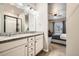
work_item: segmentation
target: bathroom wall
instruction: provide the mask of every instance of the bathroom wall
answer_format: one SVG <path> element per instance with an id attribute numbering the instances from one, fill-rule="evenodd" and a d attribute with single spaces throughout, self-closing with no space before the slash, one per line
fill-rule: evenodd
<path id="1" fill-rule="evenodd" d="M 67 42 L 66 45 L 67 43 L 66 51 L 66 55 L 71 56 L 79 56 L 79 4 L 75 3 L 77 4 L 72 3 L 71 4 L 67 4 L 67 19 L 66 24 L 67 30 L 66 28 L 67 32 Z"/>
<path id="2" fill-rule="evenodd" d="M 4 32 L 3 27 L 4 26 L 2 21 L 3 17 L 1 11 L 0 14 L 0 33 L 3 33 Z"/>
<path id="3" fill-rule="evenodd" d="M 4 17 L 3 14 L 4 16 L 4 11 L 1 3 L 0 6 L 0 33 L 4 33 Z"/>
<path id="4" fill-rule="evenodd" d="M 37 10 L 39 13 L 39 19 L 38 17 L 39 22 L 38 23 L 40 24 L 37 25 L 38 29 L 37 31 L 45 32 L 44 33 L 44 38 L 45 36 L 44 43 L 44 50 L 47 51 L 48 51 L 48 4 L 46 3 L 38 3 L 37 6 Z M 38 28 L 38 26 L 39 26 L 39 27 Z"/>
<path id="5" fill-rule="evenodd" d="M 22 32 L 25 32 L 26 30 L 26 25 L 25 21 L 26 23 L 25 18 L 25 13 L 21 13 L 20 15 L 19 13 L 19 18 L 23 19 L 22 20 Z"/>
<path id="6" fill-rule="evenodd" d="M 4 3 L 6 4 L 0 3 L 0 33 L 3 33 L 4 31 L 4 15 L 7 15 L 19 18 L 23 18 L 22 19 L 25 23 L 24 19 L 25 21 L 25 14 L 23 10 L 16 7 L 17 6 L 13 6 L 9 4 Z M 24 28 L 24 26 L 25 24 L 22 23 L 22 28 L 23 26 L 22 31 L 26 30 Z M 20 17 L 21 16 L 23 17 Z"/>
<path id="7" fill-rule="evenodd" d="M 0 14 L 0 34 L 1 32 L 1 12 Z"/>
<path id="8" fill-rule="evenodd" d="M 28 31 L 29 31 L 29 14 L 25 15 L 25 24 L 26 22 L 25 28 L 26 26 L 25 30 Z"/>
<path id="9" fill-rule="evenodd" d="M 29 31 L 36 31 L 36 16 L 31 13 L 29 13 Z"/>

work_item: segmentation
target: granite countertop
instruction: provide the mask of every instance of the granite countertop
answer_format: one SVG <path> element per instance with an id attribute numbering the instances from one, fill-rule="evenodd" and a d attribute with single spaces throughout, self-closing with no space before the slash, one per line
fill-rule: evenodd
<path id="1" fill-rule="evenodd" d="M 37 32 L 33 33 L 22 33 L 9 36 L 0 36 L 0 43 L 8 42 L 9 41 L 16 40 L 29 37 L 35 36 L 43 34 L 43 32 Z"/>

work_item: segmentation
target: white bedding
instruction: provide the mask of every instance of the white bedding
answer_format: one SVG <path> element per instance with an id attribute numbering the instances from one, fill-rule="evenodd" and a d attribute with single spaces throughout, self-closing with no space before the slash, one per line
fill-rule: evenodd
<path id="1" fill-rule="evenodd" d="M 61 33 L 55 33 L 52 35 L 61 35 Z"/>
<path id="2" fill-rule="evenodd" d="M 60 37 L 62 39 L 66 39 L 67 35 L 65 34 L 61 34 Z"/>

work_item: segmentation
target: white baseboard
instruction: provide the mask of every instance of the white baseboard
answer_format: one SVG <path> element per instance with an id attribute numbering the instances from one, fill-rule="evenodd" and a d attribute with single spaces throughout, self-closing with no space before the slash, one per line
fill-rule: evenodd
<path id="1" fill-rule="evenodd" d="M 48 52 L 50 50 L 43 49 L 43 51 Z"/>

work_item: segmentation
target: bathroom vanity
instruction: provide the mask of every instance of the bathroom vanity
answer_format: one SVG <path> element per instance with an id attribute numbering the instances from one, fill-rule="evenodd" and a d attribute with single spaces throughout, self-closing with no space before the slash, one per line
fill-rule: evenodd
<path id="1" fill-rule="evenodd" d="M 43 40 L 44 38 L 43 33 L 39 32 L 35 32 L 37 33 L 22 33 L 14 35 L 9 36 L 11 35 L 7 36 L 0 36 L 0 56 L 34 56 L 38 54 L 42 49 L 43 51 Z"/>

